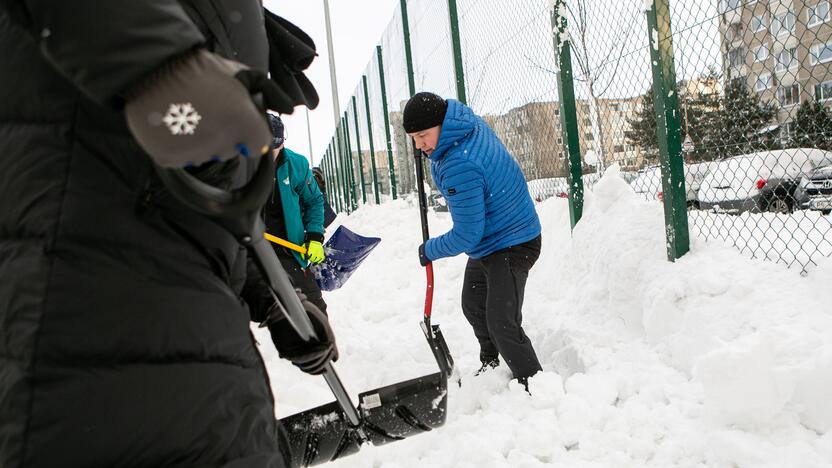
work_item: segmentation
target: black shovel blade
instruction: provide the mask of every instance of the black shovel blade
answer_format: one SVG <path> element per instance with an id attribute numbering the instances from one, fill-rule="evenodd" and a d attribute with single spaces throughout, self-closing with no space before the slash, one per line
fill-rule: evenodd
<path id="1" fill-rule="evenodd" d="M 442 373 L 448 378 L 452 375 L 454 368 L 454 362 L 444 337 L 438 325 L 435 324 L 431 325 L 426 321 L 421 323 L 421 327 L 424 333 L 436 361 Z"/>
<path id="2" fill-rule="evenodd" d="M 360 427 L 351 427 L 338 403 L 334 402 L 283 418 L 281 422 L 287 432 L 291 453 L 292 468 L 303 467 L 329 462 L 357 452 L 365 440 L 375 445 L 382 445 L 426 432 L 443 425 L 447 415 L 447 378 L 441 372 L 379 388 L 359 394 L 361 421 Z"/>
<path id="3" fill-rule="evenodd" d="M 336 401 L 328 404 L 307 410 L 284 418 L 280 421 L 286 431 L 291 453 L 291 468 L 299 468 L 329 462 L 357 452 L 363 442 L 363 438 L 356 428 L 351 427 L 343 411 Z"/>
<path id="4" fill-rule="evenodd" d="M 447 415 L 447 377 L 440 372 L 365 392 L 359 395 L 359 408 L 366 433 L 373 445 L 382 445 L 429 431 L 444 425 Z"/>

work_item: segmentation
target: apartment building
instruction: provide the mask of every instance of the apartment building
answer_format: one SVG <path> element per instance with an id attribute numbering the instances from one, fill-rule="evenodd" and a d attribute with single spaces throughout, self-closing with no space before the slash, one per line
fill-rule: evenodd
<path id="1" fill-rule="evenodd" d="M 782 138 L 787 138 L 793 131 L 792 121 L 801 102 L 814 99 L 818 101 L 832 103 L 832 25 L 829 0 L 723 0 L 720 6 L 720 33 L 724 72 L 727 79 L 741 79 L 765 101 L 775 102 L 778 110 L 777 121 L 772 124 L 778 127 Z"/>

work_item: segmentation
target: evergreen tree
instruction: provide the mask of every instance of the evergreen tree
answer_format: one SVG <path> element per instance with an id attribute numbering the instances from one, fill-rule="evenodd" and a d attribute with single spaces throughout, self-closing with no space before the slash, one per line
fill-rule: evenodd
<path id="1" fill-rule="evenodd" d="M 832 150 L 832 113 L 821 104 L 815 101 L 805 101 L 800 105 L 793 123 L 794 127 L 794 131 L 788 144 L 789 147 L 813 148 L 817 148 L 825 150 Z"/>
<path id="2" fill-rule="evenodd" d="M 774 128 L 768 130 L 775 118 L 776 112 L 773 103 L 763 103 L 758 94 L 750 90 L 743 79 L 736 79 L 728 82 L 719 103 L 719 109 L 706 124 L 703 146 L 708 160 L 716 160 L 751 152 L 767 149 L 779 149 L 780 145 Z"/>
<path id="3" fill-rule="evenodd" d="M 658 143 L 656 131 L 657 127 L 652 87 L 642 96 L 641 108 L 633 119 L 626 118 L 629 129 L 625 131 L 625 137 L 628 144 L 633 145 L 640 148 L 646 160 L 651 164 L 656 164 L 658 161 Z"/>
<path id="4" fill-rule="evenodd" d="M 690 160 L 700 160 L 705 159 L 705 147 L 701 143 L 708 129 L 707 122 L 712 119 L 711 115 L 718 110 L 719 105 L 718 98 L 712 94 L 703 92 L 689 93 L 687 83 L 683 81 L 677 84 L 677 91 L 679 98 L 681 133 L 682 142 L 689 133 L 694 144 L 694 151 L 688 155 Z M 642 97 L 642 106 L 633 119 L 626 119 L 630 129 L 624 133 L 628 143 L 640 147 L 647 160 L 653 164 L 658 163 L 658 144 L 656 119 L 652 86 Z"/>

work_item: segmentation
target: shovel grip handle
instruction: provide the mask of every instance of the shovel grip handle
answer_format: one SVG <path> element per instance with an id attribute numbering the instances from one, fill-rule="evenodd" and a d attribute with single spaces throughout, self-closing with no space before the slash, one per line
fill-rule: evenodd
<path id="1" fill-rule="evenodd" d="M 283 239 L 264 232 L 264 238 L 273 243 L 287 248 L 291 250 L 295 251 L 303 255 L 307 254 L 307 249 L 304 247 L 290 242 Z"/>
<path id="2" fill-rule="evenodd" d="M 432 311 L 432 307 L 434 287 L 434 276 L 433 267 L 432 263 L 428 263 L 425 268 L 426 268 L 426 272 L 427 282 L 426 291 L 424 312 L 424 316 L 426 319 L 430 319 Z"/>

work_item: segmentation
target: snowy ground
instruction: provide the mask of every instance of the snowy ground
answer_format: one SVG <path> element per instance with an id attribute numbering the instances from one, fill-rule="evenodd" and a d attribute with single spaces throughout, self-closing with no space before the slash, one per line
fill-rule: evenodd
<path id="1" fill-rule="evenodd" d="M 628 185 L 611 170 L 587 197 L 584 219 L 571 235 L 566 200 L 553 198 L 538 206 L 543 226 L 543 254 L 529 277 L 523 323 L 542 361 L 544 372 L 531 379 L 531 398 L 512 382 L 505 366 L 478 378 L 471 375 L 478 366 L 476 341 L 458 306 L 465 257 L 437 261 L 434 321 L 440 324 L 463 377 L 462 388 L 450 387 L 448 423 L 438 430 L 382 447 L 370 447 L 331 466 L 367 468 L 498 467 L 832 467 L 832 359 L 832 261 L 823 258 L 807 277 L 772 262 L 750 259 L 728 245 L 694 240 L 691 253 L 676 263 L 666 262 L 660 204 L 639 200 Z M 342 290 L 325 294 L 341 353 L 337 369 L 354 398 L 362 391 L 437 371 L 420 328 L 425 281 L 415 253 L 420 241 L 417 207 L 401 199 L 381 206 L 368 206 L 337 220 L 358 233 L 380 237 L 384 240 Z M 277 357 L 267 333 L 255 329 L 273 382 L 279 418 L 333 400 L 323 380 L 304 375 Z M 439 234 L 451 226 L 448 214 L 430 215 L 432 233 Z"/>
<path id="2" fill-rule="evenodd" d="M 799 270 L 804 269 L 811 272 L 819 258 L 832 257 L 832 215 L 823 216 L 819 211 L 801 210 L 788 215 L 769 213 L 744 213 L 740 215 L 717 214 L 710 212 L 693 210 L 688 212 L 691 233 L 707 239 L 716 239 L 734 245 L 747 255 L 779 262 Z"/>

